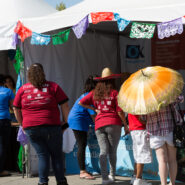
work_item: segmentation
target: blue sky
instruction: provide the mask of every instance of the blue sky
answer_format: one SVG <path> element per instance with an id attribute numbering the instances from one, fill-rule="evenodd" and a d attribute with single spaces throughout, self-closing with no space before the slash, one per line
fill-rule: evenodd
<path id="1" fill-rule="evenodd" d="M 76 4 L 82 1 L 83 0 L 44 0 L 55 8 L 58 3 L 59 5 L 62 1 L 66 6 L 67 8 Z"/>

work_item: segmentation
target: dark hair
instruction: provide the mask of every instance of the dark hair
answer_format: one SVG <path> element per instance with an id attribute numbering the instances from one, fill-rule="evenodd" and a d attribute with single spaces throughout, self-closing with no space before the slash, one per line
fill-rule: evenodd
<path id="1" fill-rule="evenodd" d="M 5 79 L 4 75 L 0 74 L 0 86 L 4 86 L 5 80 Z"/>
<path id="2" fill-rule="evenodd" d="M 94 99 L 97 100 L 102 100 L 107 96 L 109 96 L 112 89 L 115 89 L 115 81 L 114 79 L 110 79 L 108 80 L 104 80 L 98 81 L 98 82 L 95 88 L 94 93 Z"/>
<path id="3" fill-rule="evenodd" d="M 93 76 L 91 74 L 87 79 L 85 83 L 85 84 L 84 88 L 83 93 L 89 92 L 94 89 L 96 85 L 96 81 L 93 80 Z"/>
<path id="4" fill-rule="evenodd" d="M 5 81 L 6 83 L 6 79 L 10 79 L 12 82 L 14 90 L 16 88 L 16 84 L 14 80 L 11 75 L 6 75 L 5 77 Z"/>
<path id="5" fill-rule="evenodd" d="M 31 84 L 39 89 L 42 88 L 44 83 L 46 82 L 45 75 L 43 67 L 40 63 L 35 63 L 31 65 L 28 70 L 28 79 Z"/>

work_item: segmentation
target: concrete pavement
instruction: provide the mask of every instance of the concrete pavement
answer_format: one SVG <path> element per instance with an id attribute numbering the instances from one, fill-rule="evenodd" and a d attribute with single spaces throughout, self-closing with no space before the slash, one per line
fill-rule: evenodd
<path id="1" fill-rule="evenodd" d="M 12 176 L 6 177 L 0 177 L 0 185 L 37 185 L 38 183 L 38 177 L 28 178 L 27 177 L 23 178 L 22 177 L 20 174 L 12 174 Z M 68 184 L 71 185 L 100 185 L 101 183 L 101 176 L 98 175 L 96 179 L 97 180 L 86 180 L 80 179 L 78 175 L 69 175 L 67 176 Z M 123 177 L 117 176 L 116 179 L 117 179 L 115 183 L 111 185 L 129 185 L 130 179 L 130 177 Z M 56 185 L 55 179 L 54 176 L 50 176 L 49 179 L 49 185 Z M 154 185 L 160 185 L 160 182 L 158 181 L 149 181 Z M 185 183 L 177 183 L 176 185 L 178 184 L 181 185 L 185 185 Z"/>

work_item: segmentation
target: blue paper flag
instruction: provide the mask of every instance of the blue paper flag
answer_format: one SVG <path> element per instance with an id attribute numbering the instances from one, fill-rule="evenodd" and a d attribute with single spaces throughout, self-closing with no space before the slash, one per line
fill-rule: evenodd
<path id="1" fill-rule="evenodd" d="M 34 45 L 48 45 L 51 39 L 50 35 L 46 35 L 40 34 L 33 32 L 32 33 L 31 44 Z"/>
<path id="2" fill-rule="evenodd" d="M 20 73 L 19 73 L 17 78 L 16 87 L 16 94 L 17 92 L 22 85 L 22 81 L 20 75 Z"/>
<path id="3" fill-rule="evenodd" d="M 131 21 L 121 18 L 120 15 L 118 13 L 114 13 L 114 18 L 117 22 L 118 27 L 119 31 L 123 31 L 127 26 L 130 22 Z"/>

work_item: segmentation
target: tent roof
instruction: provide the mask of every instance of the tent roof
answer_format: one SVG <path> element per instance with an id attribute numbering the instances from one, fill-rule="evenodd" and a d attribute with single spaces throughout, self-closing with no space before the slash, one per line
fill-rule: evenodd
<path id="1" fill-rule="evenodd" d="M 44 16 L 57 12 L 57 10 L 56 10 L 43 0 L 3 0 L 5 1 L 1 1 L 0 12 L 0 50 L 12 49 L 16 49 L 12 45 L 12 38 L 17 21 L 22 19 L 27 18 L 33 19 L 33 17 L 37 17 Z M 41 24 L 38 21 L 37 24 Z"/>
<path id="2" fill-rule="evenodd" d="M 17 21 L 22 18 L 35 17 L 44 16 L 53 13 L 58 12 L 55 9 L 43 0 L 5 0 L 1 2 L 0 11 L 0 25 L 4 25 L 11 22 Z"/>
<path id="3" fill-rule="evenodd" d="M 138 21 L 161 22 L 169 21 L 181 17 L 185 15 L 185 0 L 139 0 L 141 1 L 135 0 L 122 1 L 118 0 L 85 0 L 80 3 L 76 5 L 59 12 L 46 16 L 38 18 L 28 19 L 22 19 L 23 24 L 33 31 L 40 33 L 62 28 L 72 26 L 76 24 L 84 17 L 88 14 L 92 12 L 110 12 L 119 13 L 121 17 L 133 21 Z"/>

